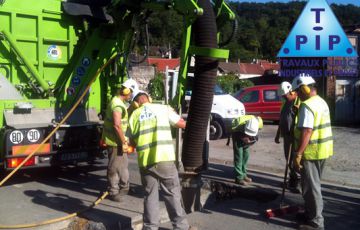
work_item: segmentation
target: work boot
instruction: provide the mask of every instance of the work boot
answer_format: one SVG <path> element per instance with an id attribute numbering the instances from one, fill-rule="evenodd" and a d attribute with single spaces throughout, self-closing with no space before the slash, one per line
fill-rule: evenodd
<path id="1" fill-rule="evenodd" d="M 297 222 L 301 224 L 307 223 L 309 219 L 306 214 L 305 212 L 299 212 L 298 214 L 297 212 L 295 219 L 296 217 Z"/>
<path id="2" fill-rule="evenodd" d="M 244 180 L 245 182 L 250 183 L 252 182 L 252 179 L 246 176 L 245 175 Z"/>
<path id="3" fill-rule="evenodd" d="M 324 230 L 324 227 L 320 227 L 316 224 L 314 223 L 308 222 L 305 224 L 300 225 L 298 229 L 301 230 Z"/>
<path id="4" fill-rule="evenodd" d="M 245 186 L 249 184 L 243 179 L 240 179 L 236 178 L 235 181 L 236 184 Z"/>
<path id="5" fill-rule="evenodd" d="M 116 202 L 122 202 L 123 200 L 123 195 L 119 193 L 111 195 L 109 195 L 109 199 Z"/>
<path id="6" fill-rule="evenodd" d="M 129 192 L 129 187 L 125 188 L 120 189 L 119 193 L 122 195 L 127 195 Z"/>
<path id="7" fill-rule="evenodd" d="M 287 184 L 287 188 L 291 191 L 289 192 L 296 193 L 300 193 L 301 191 L 301 187 L 298 180 L 294 180 L 290 179 Z"/>

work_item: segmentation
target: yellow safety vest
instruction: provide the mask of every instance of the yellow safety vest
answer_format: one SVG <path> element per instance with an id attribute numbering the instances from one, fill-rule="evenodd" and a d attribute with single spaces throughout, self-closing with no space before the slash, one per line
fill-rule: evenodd
<path id="1" fill-rule="evenodd" d="M 246 121 L 250 120 L 256 116 L 253 115 L 244 115 L 237 118 L 234 118 L 232 121 L 232 132 L 243 131 L 244 125 L 246 122 Z"/>
<path id="2" fill-rule="evenodd" d="M 303 102 L 302 102 L 301 106 L 306 106 L 314 115 L 314 120 L 313 131 L 308 144 L 305 150 L 303 155 L 304 159 L 309 160 L 316 160 L 325 159 L 333 155 L 333 140 L 331 127 L 330 112 L 327 104 L 320 96 L 314 96 Z M 294 136 L 295 136 L 295 149 L 299 148 L 301 135 L 301 130 L 296 124 Z"/>
<path id="3" fill-rule="evenodd" d="M 142 106 L 133 112 L 129 120 L 129 128 L 131 132 L 131 139 L 135 142 L 138 155 L 138 163 L 140 168 L 146 167 L 160 162 L 169 161 L 175 161 L 175 152 L 171 133 L 171 129 L 169 121 L 169 108 L 165 105 L 147 103 Z"/>
<path id="4" fill-rule="evenodd" d="M 122 144 L 122 143 L 118 136 L 114 127 L 113 115 L 113 111 L 117 111 L 121 112 L 121 124 L 122 130 L 125 134 L 127 129 L 128 123 L 128 115 L 126 106 L 122 100 L 117 96 L 115 96 L 111 101 L 107 107 L 103 129 L 102 138 L 106 145 L 111 146 L 117 146 Z"/>

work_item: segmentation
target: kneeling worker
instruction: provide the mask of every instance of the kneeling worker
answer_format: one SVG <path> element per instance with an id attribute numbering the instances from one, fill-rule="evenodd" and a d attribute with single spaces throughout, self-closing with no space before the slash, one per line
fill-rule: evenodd
<path id="1" fill-rule="evenodd" d="M 234 163 L 235 179 L 235 183 L 241 185 L 246 185 L 252 182 L 252 179 L 247 176 L 247 165 L 249 157 L 249 146 L 255 143 L 258 139 L 257 134 L 258 136 L 258 130 L 263 127 L 263 122 L 261 117 L 257 117 L 252 115 L 245 115 L 240 117 L 233 120 L 232 123 L 232 139 L 233 143 Z"/>

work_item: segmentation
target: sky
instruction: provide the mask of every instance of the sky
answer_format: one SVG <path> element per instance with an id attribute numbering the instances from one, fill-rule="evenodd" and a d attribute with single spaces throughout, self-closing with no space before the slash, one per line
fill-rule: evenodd
<path id="1" fill-rule="evenodd" d="M 351 4 L 355 5 L 360 6 L 360 0 L 328 0 L 326 1 L 330 4 L 334 3 L 339 4 Z M 246 2 L 259 2 L 263 3 L 270 2 L 288 2 L 292 0 L 227 0 L 229 1 Z"/>

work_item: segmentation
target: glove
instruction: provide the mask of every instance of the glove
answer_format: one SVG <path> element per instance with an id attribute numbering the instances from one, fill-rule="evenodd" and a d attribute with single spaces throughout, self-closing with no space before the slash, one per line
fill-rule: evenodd
<path id="1" fill-rule="evenodd" d="M 300 171 L 303 167 L 301 164 L 302 159 L 302 155 L 300 154 L 296 154 L 296 156 L 293 161 L 295 171 L 300 172 Z"/>
<path id="2" fill-rule="evenodd" d="M 128 143 L 126 142 L 122 144 L 122 149 L 123 153 L 127 153 L 129 148 Z"/>

